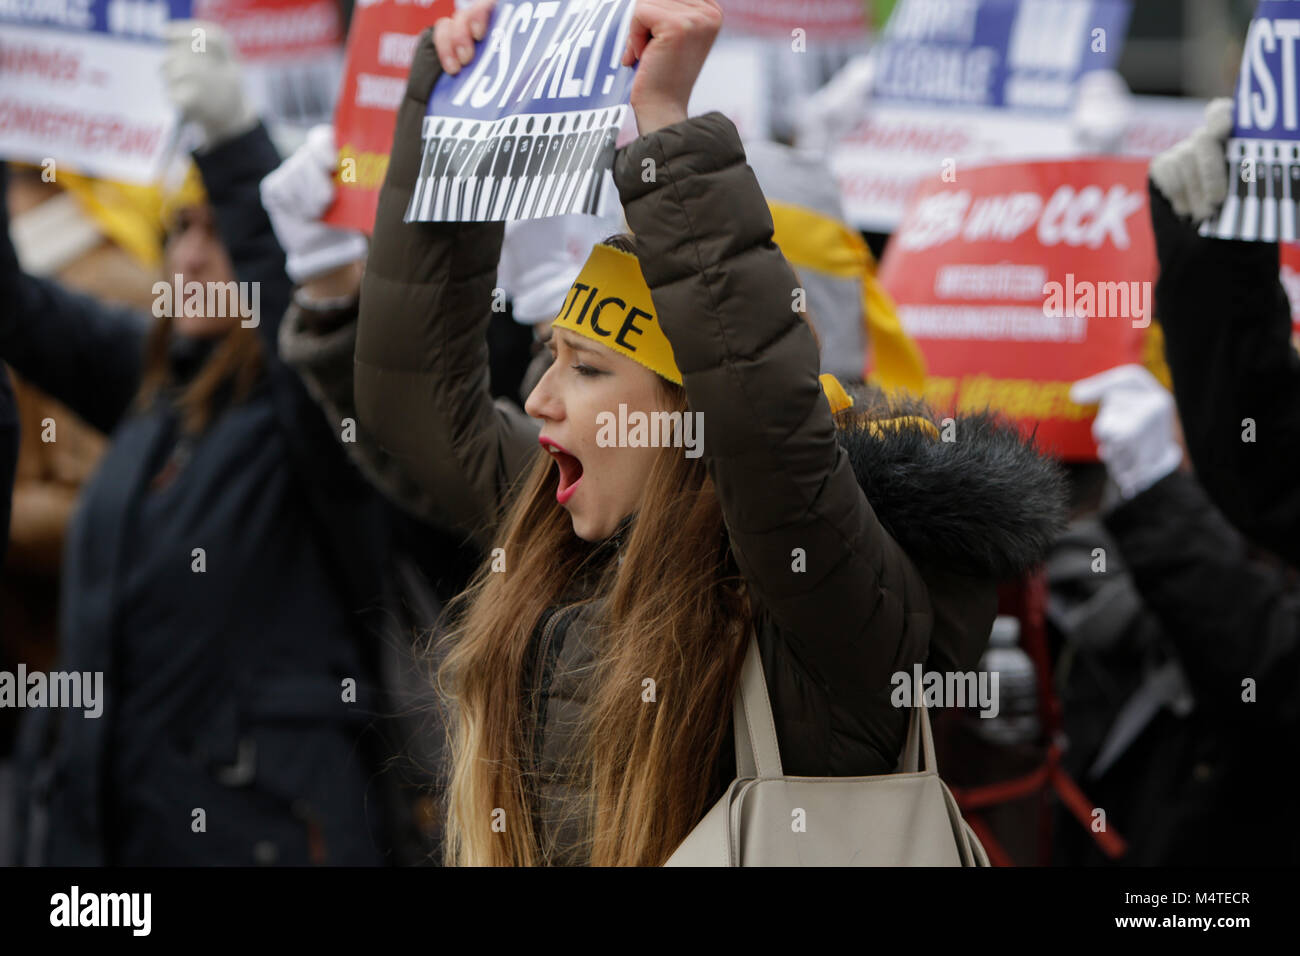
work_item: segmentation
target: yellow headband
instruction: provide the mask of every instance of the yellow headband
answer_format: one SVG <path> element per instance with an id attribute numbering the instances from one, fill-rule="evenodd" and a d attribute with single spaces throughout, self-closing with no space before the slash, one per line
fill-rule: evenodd
<path id="1" fill-rule="evenodd" d="M 599 343 L 640 364 L 677 385 L 683 384 L 681 374 L 676 365 L 671 346 L 658 321 L 651 295 L 635 256 L 604 244 L 596 244 L 567 296 L 560 314 L 552 323 L 553 327 L 566 329 Z M 820 375 L 820 382 L 833 414 L 852 405 L 853 401 L 833 374 Z"/>
<path id="2" fill-rule="evenodd" d="M 681 374 L 676 365 L 671 346 L 658 321 L 650 292 L 635 256 L 604 244 L 596 244 L 570 290 L 560 314 L 553 322 L 554 327 L 567 329 L 595 341 L 640 364 L 677 385 L 682 383 Z"/>

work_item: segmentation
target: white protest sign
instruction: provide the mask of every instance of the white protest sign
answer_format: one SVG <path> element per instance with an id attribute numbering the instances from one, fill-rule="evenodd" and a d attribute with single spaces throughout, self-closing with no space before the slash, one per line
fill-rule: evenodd
<path id="1" fill-rule="evenodd" d="M 509 221 L 597 211 L 624 118 L 635 70 L 620 65 L 629 32 L 634 0 L 550 0 L 538 3 L 504 1 L 495 6 L 488 34 L 478 43 L 475 59 L 456 75 L 443 75 L 432 91 L 423 129 L 423 157 L 418 183 L 405 217 L 407 221 Z"/>
<path id="2" fill-rule="evenodd" d="M 1079 154 L 1071 117 L 1079 82 L 1086 73 L 1112 68 L 1121 51 L 1130 11 L 1128 0 L 900 0 L 873 52 L 872 84 L 864 117 L 832 148 L 831 165 L 841 184 L 847 217 L 860 228 L 888 233 L 898 224 L 910 193 L 924 180 L 956 175 L 959 169 L 994 161 L 1061 158 Z"/>
<path id="3" fill-rule="evenodd" d="M 137 183 L 154 181 L 160 172 L 175 129 L 175 112 L 165 95 L 161 71 L 164 53 L 162 37 L 169 19 L 187 14 L 189 0 L 64 0 L 55 3 L 38 0 L 0 0 L 0 157 L 37 163 L 66 163 L 83 173 Z"/>
<path id="4" fill-rule="evenodd" d="M 1233 134 L 1226 147 L 1230 191 L 1218 217 L 1202 225 L 1202 233 L 1220 238 L 1253 241 L 1295 241 L 1300 232 L 1297 220 L 1300 195 L 1300 88 L 1296 67 L 1297 41 L 1300 37 L 1300 4 L 1292 0 L 1261 0 L 1248 30 L 1239 77 Z"/>

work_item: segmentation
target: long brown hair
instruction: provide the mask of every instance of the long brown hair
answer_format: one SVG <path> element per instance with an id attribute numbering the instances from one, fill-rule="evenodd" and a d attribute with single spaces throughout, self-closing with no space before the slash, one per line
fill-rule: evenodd
<path id="1" fill-rule="evenodd" d="M 461 614 L 439 673 L 439 689 L 451 705 L 446 860 L 453 865 L 533 865 L 551 862 L 535 830 L 529 797 L 537 770 L 533 765 L 529 654 L 534 630 L 546 610 L 581 597 L 602 599 L 600 622 L 587 633 L 596 657 L 572 777 L 586 799 L 571 811 L 582 816 L 588 844 L 580 849 L 592 865 L 660 865 L 704 814 L 712 797 L 713 771 L 726 735 L 751 620 L 745 594 L 730 552 L 716 492 L 701 459 L 687 459 L 680 448 L 664 448 L 657 457 L 618 561 L 574 535 L 568 514 L 554 502 L 558 477 L 551 458 L 541 449 L 502 525 L 507 571 L 494 573 L 488 561 L 456 604 Z M 683 412 L 687 408 L 684 389 L 663 381 L 665 405 Z"/>
<path id="2" fill-rule="evenodd" d="M 250 394 L 263 367 L 261 343 L 254 330 L 236 322 L 223 336 L 194 378 L 181 390 L 175 401 L 181 413 L 181 428 L 187 434 L 200 434 L 210 423 L 218 405 L 218 397 L 227 383 L 231 384 L 230 401 L 238 403 Z M 169 354 L 173 331 L 173 318 L 163 315 L 150 329 L 145 352 L 144 370 L 136 400 L 138 409 L 146 409 L 173 383 Z"/>

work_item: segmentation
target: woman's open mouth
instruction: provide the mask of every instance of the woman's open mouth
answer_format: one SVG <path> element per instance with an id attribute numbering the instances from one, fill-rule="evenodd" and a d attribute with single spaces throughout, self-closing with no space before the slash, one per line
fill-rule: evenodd
<path id="1" fill-rule="evenodd" d="M 559 469 L 559 483 L 557 487 L 556 499 L 559 504 L 563 505 L 572 497 L 583 476 L 583 467 L 579 459 L 568 452 L 552 440 L 543 436 L 539 438 L 539 443 L 554 459 Z"/>

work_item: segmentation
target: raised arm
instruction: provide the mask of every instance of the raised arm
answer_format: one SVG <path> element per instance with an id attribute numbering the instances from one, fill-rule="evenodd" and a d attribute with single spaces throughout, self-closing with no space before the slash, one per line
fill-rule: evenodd
<path id="1" fill-rule="evenodd" d="M 1199 704 L 1219 719 L 1234 723 L 1294 726 L 1300 715 L 1295 689 L 1300 683 L 1300 591 L 1277 569 L 1251 559 L 1244 540 L 1214 508 L 1191 475 L 1180 471 L 1170 474 L 1107 514 L 1104 523 L 1115 537 L 1144 601 L 1159 618 L 1165 632 L 1175 643 Z M 1243 680 L 1255 681 L 1255 698 L 1244 703 Z"/>
<path id="2" fill-rule="evenodd" d="M 494 402 L 490 394 L 486 337 L 503 235 L 502 223 L 403 223 L 403 217 L 416 184 L 422 152 L 421 129 L 429 94 L 442 71 L 429 29 L 420 36 L 398 117 L 389 166 L 381 192 L 369 259 L 362 284 L 355 364 L 355 396 L 359 419 L 391 457 L 391 463 L 435 503 L 442 526 L 471 533 L 484 544 L 508 492 L 537 449 L 538 426 L 508 401 Z"/>
<path id="3" fill-rule="evenodd" d="M 292 284 L 285 270 L 285 255 L 278 243 L 259 193 L 259 182 L 280 164 L 280 156 L 265 127 L 259 122 L 250 129 L 205 151 L 195 153 L 194 158 L 209 196 L 221 240 L 226 249 L 238 281 L 256 289 L 259 309 L 257 330 L 269 354 L 277 354 L 279 324 L 290 303 Z"/>
<path id="4" fill-rule="evenodd" d="M 760 602 L 797 645 L 796 652 L 826 685 L 843 691 L 847 700 L 861 697 L 863 681 L 879 682 L 903 653 L 925 658 L 925 646 L 901 647 L 906 635 L 926 634 L 908 616 L 931 614 L 926 589 L 910 560 L 880 525 L 836 439 L 831 412 L 818 381 L 819 353 L 811 328 L 792 307 L 798 279 L 772 240 L 772 221 L 733 124 L 718 112 L 664 127 L 629 144 L 616 158 L 615 177 L 638 244 L 642 269 L 683 377 L 691 410 L 704 416 L 704 455 L 718 491 L 737 561 Z"/>
<path id="5" fill-rule="evenodd" d="M 1279 255 L 1276 243 L 1237 242 L 1200 237 L 1192 224 L 1178 218 L 1158 189 L 1150 190 L 1160 266 L 1155 302 L 1164 330 L 1166 353 L 1188 449 L 1200 480 L 1214 502 L 1245 535 L 1300 563 L 1300 498 L 1293 473 L 1284 463 L 1300 452 L 1300 358 L 1292 344 L 1291 306 L 1279 279 Z"/>
<path id="6" fill-rule="evenodd" d="M 1155 292 L 1156 312 L 1164 328 L 1165 346 L 1187 445 L 1201 483 L 1216 505 L 1245 535 L 1300 563 L 1300 495 L 1287 463 L 1300 449 L 1300 358 L 1292 344 L 1290 303 L 1279 279 L 1279 251 L 1277 243 L 1243 242 L 1201 237 L 1196 224 L 1216 213 L 1230 187 L 1223 146 L 1232 129 L 1233 102 L 1222 98 L 1207 106 L 1205 126 L 1151 162 L 1151 211 L 1160 269 Z"/>
<path id="7" fill-rule="evenodd" d="M 92 426 L 106 433 L 112 431 L 131 403 L 140 382 L 145 343 L 150 317 L 127 308 L 106 305 L 87 295 L 71 292 L 56 282 L 23 272 L 10 236 L 7 200 L 8 178 L 6 165 L 0 164 L 0 359 L 12 365 L 22 376 L 75 411 Z"/>

